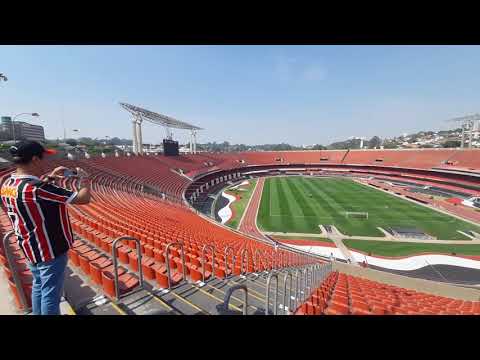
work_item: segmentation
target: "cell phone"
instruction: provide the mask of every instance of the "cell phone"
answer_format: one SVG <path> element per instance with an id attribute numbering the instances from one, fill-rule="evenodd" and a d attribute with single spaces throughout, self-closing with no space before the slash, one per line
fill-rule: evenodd
<path id="1" fill-rule="evenodd" d="M 73 170 L 67 169 L 65 170 L 64 171 L 64 177 L 74 177 L 78 175 L 76 170 Z"/>

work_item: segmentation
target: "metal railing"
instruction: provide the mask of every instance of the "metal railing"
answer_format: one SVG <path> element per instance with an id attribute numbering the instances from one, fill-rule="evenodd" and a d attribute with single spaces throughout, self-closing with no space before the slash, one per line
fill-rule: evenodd
<path id="1" fill-rule="evenodd" d="M 182 272 L 183 277 L 182 282 L 187 281 L 186 275 L 185 256 L 184 247 L 182 243 L 180 242 L 170 242 L 166 247 L 165 254 L 166 264 L 168 283 L 168 289 L 171 289 L 171 272 L 169 258 L 169 250 L 172 245 L 173 245 L 177 246 L 181 248 Z"/>
<path id="2" fill-rule="evenodd" d="M 117 253 L 117 242 L 127 240 L 130 241 L 135 241 L 136 245 L 137 257 L 138 264 L 139 282 L 139 288 L 144 289 L 144 283 L 142 267 L 142 258 L 141 245 L 140 240 L 132 237 L 126 236 L 122 236 L 124 237 L 120 237 L 113 241 L 112 246 L 112 256 L 114 269 L 114 280 L 115 294 L 116 300 L 119 300 L 121 297 L 119 286 L 118 264 Z"/>
<path id="3" fill-rule="evenodd" d="M 273 315 L 277 315 L 278 305 L 278 274 L 275 270 L 269 274 L 269 275 L 267 279 L 266 289 L 265 308 L 265 315 L 269 315 L 270 292 L 270 288 L 271 280 L 274 277 L 276 286 L 275 291 L 274 304 Z"/>
<path id="4" fill-rule="evenodd" d="M 212 268 L 211 273 L 211 277 L 209 278 L 214 278 L 215 276 L 215 249 L 214 245 L 211 245 L 207 244 L 203 246 L 202 251 L 202 281 L 205 282 L 205 278 L 206 258 L 206 251 L 207 249 L 211 249 L 212 253 L 211 268 Z"/>
<path id="5" fill-rule="evenodd" d="M 309 297 L 312 291 L 312 285 L 311 287 L 312 280 L 311 282 L 312 271 L 311 267 L 307 267 L 303 270 L 305 275 L 304 295 L 304 301 Z"/>
<path id="6" fill-rule="evenodd" d="M 261 271 L 261 266 L 265 267 L 262 261 L 261 260 L 262 253 L 261 250 L 257 249 L 256 249 L 254 253 L 253 261 L 254 265 L 254 271 Z M 265 255 L 266 254 L 262 255 L 265 256 Z"/>
<path id="7" fill-rule="evenodd" d="M 284 293 L 283 304 L 283 314 L 287 314 L 291 311 L 292 307 L 292 298 L 291 294 L 292 290 L 293 278 L 291 271 L 287 271 L 284 278 L 283 295 Z M 289 285 L 288 290 L 289 288 L 288 294 L 288 298 L 287 296 L 287 278 L 289 281 Z M 287 300 L 288 299 L 288 307 L 287 304 Z"/>
<path id="8" fill-rule="evenodd" d="M 235 260 L 236 260 L 234 248 L 230 246 L 226 246 L 224 250 L 224 256 L 225 268 L 225 272 L 226 278 L 229 276 L 228 271 L 228 254 L 231 253 L 232 262 L 231 265 L 230 274 L 233 275 L 233 273 L 235 265 Z"/>
<path id="9" fill-rule="evenodd" d="M 298 308 L 299 304 L 303 304 L 320 285 L 323 281 L 333 269 L 331 263 L 325 264 L 306 265 L 293 269 L 293 272 L 288 270 L 284 273 L 283 292 L 283 314 L 288 314 L 293 312 Z M 269 314 L 270 299 L 271 287 L 270 287 L 272 278 L 274 278 L 276 283 L 273 315 L 277 315 L 278 311 L 278 292 L 279 272 L 273 269 L 267 279 L 265 302 L 265 315 Z M 293 298 L 292 296 L 292 288 L 295 283 L 295 290 Z M 288 292 L 287 289 L 287 281 L 288 283 Z"/>
<path id="10" fill-rule="evenodd" d="M 250 254 L 247 248 L 245 248 L 241 251 L 240 255 L 241 259 L 241 272 L 242 276 L 243 274 L 248 272 L 248 266 L 250 262 Z M 245 253 L 247 256 L 247 265 L 245 269 L 244 264 Z"/>
<path id="11" fill-rule="evenodd" d="M 20 298 L 21 305 L 22 305 L 24 310 L 27 312 L 31 310 L 31 308 L 28 304 L 27 298 L 24 289 L 22 285 L 21 279 L 17 271 L 15 264 L 15 259 L 11 252 L 10 246 L 8 241 L 11 236 L 15 234 L 14 231 L 10 231 L 4 235 L 3 239 L 3 243 L 4 251 L 12 277 L 14 283 Z"/>
<path id="12" fill-rule="evenodd" d="M 300 269 L 295 269 L 295 293 L 294 308 L 295 310 L 298 306 L 298 302 L 300 289 L 299 284 L 299 276 L 297 275 L 301 274 Z"/>

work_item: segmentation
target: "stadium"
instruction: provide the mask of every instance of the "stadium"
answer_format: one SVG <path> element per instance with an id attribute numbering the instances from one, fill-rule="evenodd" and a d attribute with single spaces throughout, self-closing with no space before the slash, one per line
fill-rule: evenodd
<path id="1" fill-rule="evenodd" d="M 97 156 L 64 154 L 49 161 L 50 170 L 59 165 L 84 168 L 92 177 L 93 201 L 88 205 L 69 205 L 69 212 L 75 241 L 69 253 L 69 264 L 61 312 L 67 315 L 433 315 L 480 315 L 480 207 L 480 149 L 347 150 L 275 151 L 228 153 L 196 152 L 196 134 L 201 128 L 137 106 L 121 103 L 122 108 L 128 111 L 133 123 L 133 148 L 131 153 Z M 3 211 L 1 217 L 2 246 L 0 256 L 8 297 L 19 314 L 27 314 L 31 308 L 31 276 L 24 256 L 16 242 L 8 216 Z M 144 120 L 168 129 L 163 154 L 143 152 L 141 127 Z M 181 155 L 169 132 L 171 128 L 191 131 L 190 153 Z M 61 186 L 76 190 L 78 180 L 65 178 Z M 0 174 L 2 183 L 14 168 L 6 164 Z"/>

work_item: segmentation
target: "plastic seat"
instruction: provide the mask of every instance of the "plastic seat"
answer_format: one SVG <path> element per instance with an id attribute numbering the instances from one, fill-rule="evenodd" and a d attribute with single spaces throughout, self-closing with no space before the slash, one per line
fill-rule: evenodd
<path id="1" fill-rule="evenodd" d="M 325 314 L 330 315 L 348 315 L 349 313 L 348 307 L 337 304 L 333 304 L 329 306 L 328 306 L 326 310 L 325 309 Z"/>
<path id="2" fill-rule="evenodd" d="M 90 262 L 97 259 L 101 256 L 97 251 L 93 250 L 86 253 L 79 255 L 79 257 L 80 267 L 85 274 L 89 276 L 90 276 Z"/>
<path id="3" fill-rule="evenodd" d="M 94 260 L 89 263 L 90 271 L 89 271 L 91 279 L 95 284 L 101 286 L 102 284 L 102 278 L 101 274 L 102 270 L 107 268 L 112 265 L 112 261 L 106 257 L 102 256 Z"/>
<path id="4" fill-rule="evenodd" d="M 122 275 L 119 275 L 119 291 L 120 295 L 124 294 L 130 291 L 134 288 L 138 286 L 139 280 L 135 275 L 127 273 L 123 273 Z M 106 294 L 111 297 L 115 297 L 115 290 L 113 273 L 109 271 L 102 271 L 102 283 L 103 289 Z"/>

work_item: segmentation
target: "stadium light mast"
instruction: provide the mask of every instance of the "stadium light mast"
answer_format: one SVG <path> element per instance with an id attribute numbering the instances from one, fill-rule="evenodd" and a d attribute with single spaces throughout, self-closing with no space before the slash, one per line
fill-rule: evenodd
<path id="1" fill-rule="evenodd" d="M 480 114 L 477 113 L 475 114 L 462 117 L 453 118 L 445 121 L 450 122 L 461 122 L 462 135 L 461 136 L 461 148 L 463 149 L 465 146 L 465 132 L 468 131 L 469 133 L 469 148 L 472 148 L 473 132 L 475 127 L 479 128 L 478 127 L 478 125 L 480 121 Z"/>
<path id="2" fill-rule="evenodd" d="M 142 120 L 146 120 L 156 125 L 164 126 L 167 134 L 167 139 L 173 139 L 171 128 L 183 129 L 192 131 L 192 135 L 194 142 L 193 147 L 193 151 L 196 152 L 196 130 L 203 130 L 202 128 L 195 126 L 168 116 L 156 113 L 136 106 L 125 103 L 120 103 L 120 106 L 132 114 L 133 134 L 133 152 L 137 154 L 143 154 L 143 147 L 141 127 Z"/>

